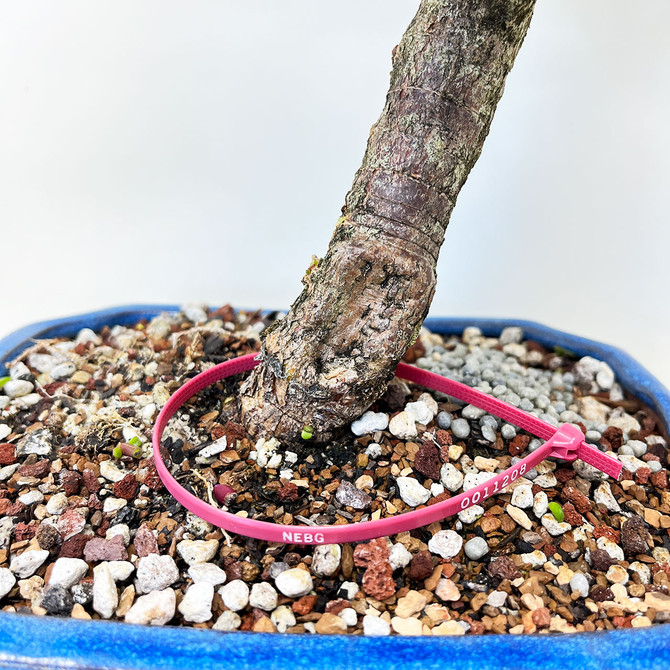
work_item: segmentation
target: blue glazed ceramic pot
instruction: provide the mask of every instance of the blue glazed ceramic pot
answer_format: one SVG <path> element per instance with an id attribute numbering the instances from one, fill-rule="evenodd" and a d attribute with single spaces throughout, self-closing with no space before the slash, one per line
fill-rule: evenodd
<path id="1" fill-rule="evenodd" d="M 201 670 L 262 668 L 266 670 L 290 670 L 304 668 L 335 670 L 349 668 L 379 670 L 520 670 L 576 670 L 606 669 L 617 670 L 667 669 L 670 665 L 670 624 L 643 629 L 564 635 L 500 636 L 496 635 L 453 638 L 370 638 L 346 636 L 298 636 L 251 633 L 225 633 L 176 627 L 154 628 L 111 622 L 37 617 L 0 613 L 0 668 L 135 668 L 145 670 Z M 610 364 L 622 385 L 652 407 L 670 430 L 670 394 L 659 381 L 626 354 L 616 348 L 548 328 L 532 322 L 495 319 L 428 318 L 425 326 L 441 334 L 457 334 L 468 326 L 478 326 L 488 336 L 498 335 L 505 326 L 521 325 L 527 337 L 549 347 L 558 346 L 580 355 L 591 355 Z M 151 318 L 164 311 L 177 311 L 173 305 L 141 305 L 120 307 L 27 326 L 0 340 L 0 375 L 4 374 L 4 364 L 31 344 L 31 339 L 72 336 L 84 327 L 99 329 L 106 325 L 130 325 L 143 318 Z"/>

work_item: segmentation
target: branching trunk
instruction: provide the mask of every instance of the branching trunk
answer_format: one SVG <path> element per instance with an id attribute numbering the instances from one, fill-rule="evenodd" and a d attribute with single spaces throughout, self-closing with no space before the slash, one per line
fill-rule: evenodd
<path id="1" fill-rule="evenodd" d="M 245 425 L 252 435 L 275 435 L 282 441 L 298 440 L 304 425 L 312 426 L 316 443 L 331 439 L 339 428 L 356 417 L 384 392 L 396 366 L 424 321 L 435 290 L 437 257 L 458 194 L 479 155 L 508 74 L 527 31 L 535 0 L 424 0 L 399 45 L 394 50 L 390 87 L 382 114 L 371 131 L 363 163 L 357 173 L 324 259 L 305 278 L 305 287 L 286 317 L 265 332 L 261 363 L 242 389 L 242 408 Z"/>

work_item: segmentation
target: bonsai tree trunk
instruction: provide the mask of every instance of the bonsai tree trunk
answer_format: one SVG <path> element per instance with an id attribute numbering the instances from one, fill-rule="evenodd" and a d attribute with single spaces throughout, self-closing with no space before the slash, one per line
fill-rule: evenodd
<path id="1" fill-rule="evenodd" d="M 304 278 L 305 287 L 286 316 L 265 332 L 260 363 L 242 388 L 241 405 L 244 423 L 251 436 L 275 436 L 284 442 L 299 439 L 304 426 L 311 426 L 315 442 L 330 440 L 343 425 L 357 417 L 384 392 L 396 366 L 417 334 L 435 293 L 437 256 L 458 194 L 480 153 L 508 74 L 527 31 L 535 0 L 424 0 L 394 53 L 390 86 L 383 112 L 371 131 L 362 165 L 356 174 L 325 256 Z"/>

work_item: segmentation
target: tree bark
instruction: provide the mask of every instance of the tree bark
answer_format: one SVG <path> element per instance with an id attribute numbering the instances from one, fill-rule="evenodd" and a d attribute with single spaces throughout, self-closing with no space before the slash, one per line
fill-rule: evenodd
<path id="1" fill-rule="evenodd" d="M 390 87 L 383 112 L 371 131 L 362 165 L 356 174 L 324 259 L 304 278 L 305 287 L 287 315 L 267 330 L 263 338 L 262 361 L 242 388 L 241 403 L 244 424 L 251 436 L 275 436 L 286 442 L 299 439 L 304 426 L 312 427 L 316 443 L 332 439 L 340 427 L 357 417 L 384 392 L 396 366 L 415 337 L 429 309 L 435 289 L 437 256 L 458 194 L 479 155 L 508 74 L 527 31 L 535 0 L 424 0 L 399 45 L 393 51 Z"/>

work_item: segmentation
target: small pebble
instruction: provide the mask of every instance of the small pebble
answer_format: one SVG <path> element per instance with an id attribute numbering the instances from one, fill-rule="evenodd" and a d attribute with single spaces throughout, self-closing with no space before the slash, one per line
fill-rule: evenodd
<path id="1" fill-rule="evenodd" d="M 463 539 L 459 534 L 452 530 L 443 530 L 436 533 L 429 541 L 428 548 L 431 553 L 436 554 L 444 558 L 452 558 L 458 555 L 463 545 Z"/>

